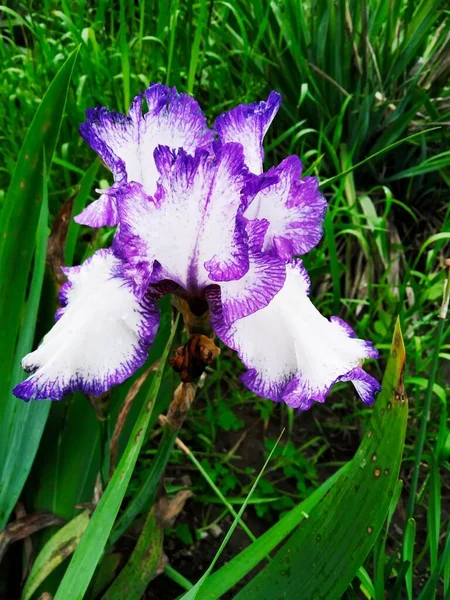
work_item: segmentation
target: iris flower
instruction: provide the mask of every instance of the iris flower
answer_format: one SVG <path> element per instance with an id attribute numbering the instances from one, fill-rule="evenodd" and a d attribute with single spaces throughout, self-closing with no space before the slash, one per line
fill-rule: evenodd
<path id="1" fill-rule="evenodd" d="M 263 172 L 263 139 L 281 103 L 281 96 L 273 91 L 266 101 L 238 106 L 218 117 L 211 130 L 198 104 L 192 97 L 155 83 L 133 101 L 127 116 L 100 107 L 87 111 L 87 120 L 79 127 L 82 136 L 112 172 L 114 183 L 74 220 L 90 227 L 117 226 L 112 247 L 98 251 L 81 265 L 63 269 L 68 281 L 60 289 L 61 308 L 56 312 L 56 323 L 38 348 L 23 359 L 23 368 L 33 374 L 13 390 L 20 399 L 57 399 L 75 390 L 98 395 L 129 378 L 145 361 L 160 324 L 158 301 L 166 292 L 184 298 L 195 316 L 209 312 L 212 328 L 222 342 L 237 352 L 247 370 L 241 379 L 249 389 L 259 395 L 304 411 L 315 401 L 322 402 L 336 381 L 352 381 L 363 402 L 371 404 L 380 386 L 361 366 L 364 358 L 376 358 L 377 352 L 371 343 L 357 338 L 350 326 L 337 317 L 324 318 L 309 299 L 310 282 L 300 257 L 320 242 L 327 203 L 314 177 L 301 178 L 302 166 L 298 156 L 289 156 L 267 172 Z"/>

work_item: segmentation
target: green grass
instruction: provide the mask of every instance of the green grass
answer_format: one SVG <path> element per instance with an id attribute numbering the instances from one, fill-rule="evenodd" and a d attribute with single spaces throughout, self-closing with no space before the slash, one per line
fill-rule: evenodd
<path id="1" fill-rule="evenodd" d="M 14 409 L 8 389 L 16 349 L 38 342 L 49 327 L 56 303 L 56 288 L 49 268 L 43 273 L 47 231 L 64 203 L 74 199 L 74 215 L 112 178 L 77 133 L 86 108 L 101 104 L 124 112 L 135 94 L 151 81 L 164 82 L 196 95 L 210 120 L 235 104 L 265 98 L 273 88 L 283 94 L 283 106 L 266 139 L 266 167 L 295 152 L 302 158 L 305 173 L 318 176 L 329 203 L 324 240 L 304 260 L 313 281 L 313 299 L 325 315 L 338 314 L 354 325 L 359 336 L 374 341 L 382 356 L 371 372 L 381 379 L 396 317 L 400 316 L 407 356 L 405 381 L 410 407 L 401 474 L 404 485 L 370 554 L 343 597 L 357 597 L 363 584 L 367 598 L 416 598 L 426 586 L 423 598 L 441 597 L 450 590 L 448 482 L 450 447 L 447 401 L 450 375 L 450 326 L 439 317 L 450 236 L 450 67 L 448 6 L 441 0 L 254 1 L 232 0 L 150 2 L 122 0 L 118 3 L 44 0 L 40 3 L 14 2 L 0 8 L 1 64 L 0 109 L 0 234 L 16 240 L 4 251 L 0 282 L 2 349 L 0 415 L 0 458 L 9 468 L 19 460 L 21 471 L 14 493 L 0 489 L 5 525 L 26 478 L 21 497 L 28 513 L 48 509 L 70 521 L 78 513 L 77 504 L 91 502 L 100 461 L 100 432 L 90 404 L 81 394 L 51 405 L 48 418 L 37 408 Z M 335 387 L 325 406 L 315 406 L 309 414 L 296 416 L 288 408 L 254 397 L 237 380 L 242 367 L 226 349 L 208 375 L 180 435 L 194 455 L 189 458 L 175 446 L 166 471 L 166 489 L 173 496 L 182 484 L 181 475 L 189 475 L 195 496 L 190 502 L 195 518 L 183 514 L 166 533 L 173 552 L 173 563 L 164 576 L 181 583 L 173 599 L 202 574 L 187 571 L 174 556 L 193 545 L 194 557 L 205 551 L 201 541 L 206 536 L 215 551 L 200 564 L 208 565 L 223 539 L 213 537 L 218 525 L 225 533 L 246 500 L 265 459 L 274 452 L 243 516 L 247 543 L 301 503 L 354 455 L 371 415 L 343 384 Z M 38 171 L 28 173 L 21 151 L 30 124 L 44 115 L 44 95 L 67 58 L 79 48 L 70 83 L 50 88 L 47 102 L 52 102 L 53 129 L 47 139 L 29 138 L 39 151 L 44 146 L 48 178 Z M 139 456 L 120 515 L 145 485 L 161 438 L 156 416 L 166 411 L 176 379 L 166 372 L 150 421 L 152 433 Z M 107 227 L 96 232 L 71 223 L 65 248 L 66 262 L 76 264 L 112 240 Z M 86 597 L 94 599 L 117 572 L 110 556 L 130 554 L 126 536 L 114 541 L 114 552 L 101 560 Z M 21 578 L 18 542 L 0 563 L 0 593 L 17 598 Z M 118 445 L 123 454 L 142 405 L 155 380 L 151 374 L 137 394 Z M 109 420 L 111 434 L 118 412 L 135 378 L 111 391 Z M 42 195 L 44 207 L 22 212 L 19 175 L 33 183 L 29 202 Z M 147 366 L 161 356 L 170 331 L 170 308 L 166 304 L 162 329 Z M 55 592 L 67 569 L 67 559 L 38 590 Z M 66 586 L 77 578 L 76 566 L 89 558 L 83 543 L 66 576 Z M 35 448 L 23 453 L 24 423 L 34 432 Z M 52 536 L 52 530 L 34 537 L 37 550 Z M 274 445 L 283 427 L 287 431 L 278 446 Z M 58 110 L 63 116 L 58 138 Z"/>

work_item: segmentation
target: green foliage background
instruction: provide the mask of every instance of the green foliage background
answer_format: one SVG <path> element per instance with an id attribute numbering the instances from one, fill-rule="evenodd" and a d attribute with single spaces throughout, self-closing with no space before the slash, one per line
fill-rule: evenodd
<path id="1" fill-rule="evenodd" d="M 35 346 L 51 325 L 56 304 L 56 284 L 45 257 L 48 234 L 58 226 L 58 212 L 73 199 L 75 215 L 112 178 L 77 133 L 86 108 L 99 104 L 125 112 L 135 94 L 155 80 L 195 95 L 210 120 L 238 103 L 264 99 L 273 88 L 283 95 L 283 106 L 266 139 L 267 168 L 293 152 L 302 158 L 305 173 L 317 175 L 329 203 L 323 242 L 305 258 L 313 283 L 313 300 L 325 315 L 338 314 L 354 326 L 359 336 L 375 341 L 382 359 L 369 367 L 379 379 L 385 367 L 396 317 L 400 315 L 407 357 L 406 390 L 411 402 L 401 474 L 404 484 L 390 508 L 388 523 L 374 542 L 369 557 L 360 555 L 360 569 L 343 597 L 398 598 L 450 594 L 450 567 L 447 535 L 450 439 L 447 417 L 450 348 L 448 324 L 438 321 L 450 234 L 450 95 L 450 23 L 447 4 L 440 0 L 304 0 L 198 0 L 92 2 L 47 0 L 42 2 L 12 2 L 0 7 L 0 158 L 0 299 L 2 363 L 0 367 L 0 529 L 18 516 L 12 511 L 19 496 L 28 513 L 47 510 L 69 521 L 80 512 L 76 505 L 91 502 L 98 471 L 106 472 L 104 438 L 89 402 L 80 393 L 60 403 L 19 406 L 8 390 L 21 374 L 17 363 L 25 348 Z M 206 559 L 195 573 L 167 553 L 173 565 L 151 584 L 157 597 L 175 598 L 205 571 L 211 557 L 200 540 L 208 535 L 215 552 L 218 547 L 212 532 L 228 529 L 247 496 L 266 457 L 274 453 L 242 519 L 263 532 L 297 507 L 355 452 L 372 412 L 360 406 L 348 386 L 336 385 L 326 404 L 297 417 L 287 408 L 254 397 L 239 384 L 239 361 L 225 351 L 210 372 L 180 436 L 194 453 L 192 458 L 159 442 L 158 414 L 166 412 L 174 385 L 174 376 L 166 370 L 149 423 L 149 432 L 125 494 L 125 506 L 154 477 L 154 458 L 163 447 L 168 464 L 166 488 L 170 496 L 180 489 L 182 474 L 190 473 L 194 518 L 178 520 L 165 535 L 174 556 L 187 548 Z M 71 223 L 64 251 L 66 264 L 77 264 L 111 240 L 112 230 L 90 231 Z M 20 597 L 23 542 L 12 543 L 0 566 L 0 597 Z M 137 395 L 120 441 L 119 456 L 134 470 L 127 444 L 144 401 L 155 388 L 155 374 L 150 375 Z M 110 582 L 120 563 L 104 558 L 86 597 L 102 597 L 101 579 Z M 166 304 L 160 334 L 146 366 L 161 356 L 171 330 L 170 306 Z M 111 391 L 109 436 L 125 397 L 136 378 Z M 64 560 L 37 591 L 56 591 L 69 561 Z M 25 162 L 24 140 L 34 118 L 34 124 L 26 143 L 38 153 L 36 166 Z M 37 552 L 51 536 L 51 528 L 33 537 Z M 119 545 L 109 556 L 128 557 L 131 549 Z M 284 426 L 287 431 L 279 443 L 275 442 Z M 75 525 L 86 528 L 84 516 Z M 414 470 L 419 484 L 414 494 Z"/>

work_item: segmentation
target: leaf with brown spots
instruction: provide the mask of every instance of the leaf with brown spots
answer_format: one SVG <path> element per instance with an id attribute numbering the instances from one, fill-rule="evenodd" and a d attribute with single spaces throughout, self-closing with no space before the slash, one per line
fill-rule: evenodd
<path id="1" fill-rule="evenodd" d="M 89 511 L 85 510 L 54 534 L 41 550 L 34 563 L 24 588 L 22 600 L 28 600 L 49 575 L 69 556 L 73 553 L 79 542 L 86 528 L 89 521 Z"/>
<path id="2" fill-rule="evenodd" d="M 19 518 L 11 523 L 4 529 L 0 533 L 0 561 L 1 561 L 9 545 L 14 542 L 27 538 L 38 531 L 53 525 L 59 525 L 64 522 L 62 519 L 51 513 L 36 513 Z"/>

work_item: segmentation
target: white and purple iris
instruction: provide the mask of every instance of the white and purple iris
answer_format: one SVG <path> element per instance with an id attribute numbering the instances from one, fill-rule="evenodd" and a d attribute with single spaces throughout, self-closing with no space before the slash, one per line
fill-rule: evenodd
<path id="1" fill-rule="evenodd" d="M 263 139 L 282 101 L 274 91 L 265 102 L 241 105 L 218 117 L 211 131 L 195 99 L 162 85 L 154 84 L 134 100 L 127 116 L 99 108 L 90 110 L 79 131 L 113 173 L 114 184 L 76 218 L 76 222 L 94 227 L 117 226 L 112 248 L 98 251 L 80 266 L 64 269 L 68 282 L 62 286 L 56 323 L 36 351 L 24 357 L 23 368 L 34 373 L 13 390 L 22 399 L 57 399 L 77 389 L 96 396 L 131 376 L 144 363 L 159 326 L 158 299 L 165 293 L 177 294 L 189 303 L 193 312 L 200 315 L 209 309 L 212 327 L 220 339 L 237 353 L 248 369 L 242 379 L 246 386 L 257 394 L 304 411 L 315 401 L 323 402 L 332 385 L 338 381 L 352 381 L 364 403 L 371 404 L 380 385 L 360 367 L 364 359 L 378 357 L 372 343 L 356 338 L 352 329 L 339 318 L 325 319 L 309 300 L 309 278 L 298 255 L 306 253 L 321 240 L 326 203 L 314 177 L 301 178 L 301 162 L 297 156 L 289 156 L 277 166 L 263 173 Z M 143 113 L 143 98 L 149 108 Z"/>

